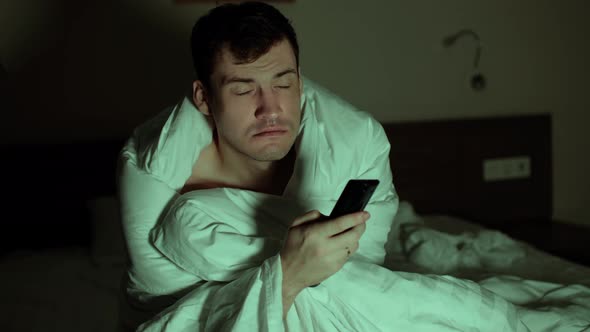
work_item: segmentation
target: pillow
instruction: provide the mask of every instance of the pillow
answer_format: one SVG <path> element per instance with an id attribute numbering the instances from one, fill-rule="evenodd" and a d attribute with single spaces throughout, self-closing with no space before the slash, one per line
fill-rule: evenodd
<path id="1" fill-rule="evenodd" d="M 401 202 L 387 243 L 387 266 L 397 270 L 423 273 L 450 274 L 463 277 L 477 275 L 481 272 L 488 272 L 501 271 L 511 266 L 526 255 L 523 247 L 517 242 L 500 232 L 489 230 L 457 218 L 438 216 L 421 216 L 416 214 L 410 202 Z"/>
<path id="2" fill-rule="evenodd" d="M 90 214 L 90 219 L 92 226 L 92 233 L 91 256 L 93 262 L 99 266 L 108 267 L 125 265 L 127 258 L 122 228 L 118 198 L 114 196 L 102 196 L 89 200 L 87 204 Z"/>
<path id="3" fill-rule="evenodd" d="M 424 223 L 421 217 L 415 211 L 410 202 L 406 201 L 400 201 L 397 212 L 393 220 L 386 245 L 386 251 L 390 254 L 401 254 L 403 250 L 401 243 L 402 242 L 400 236 L 404 236 L 400 233 L 407 227 L 414 225 L 423 225 Z"/>

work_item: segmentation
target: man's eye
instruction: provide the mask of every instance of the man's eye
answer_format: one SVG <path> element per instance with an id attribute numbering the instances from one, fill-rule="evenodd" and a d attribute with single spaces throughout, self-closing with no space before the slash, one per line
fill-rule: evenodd
<path id="1" fill-rule="evenodd" d="M 247 90 L 249 91 L 240 92 L 236 92 L 236 95 L 241 96 L 246 95 L 253 91 L 254 90 Z"/>
<path id="2" fill-rule="evenodd" d="M 292 86 L 290 85 L 280 85 L 278 86 L 277 87 L 277 88 L 286 89 L 290 88 Z"/>

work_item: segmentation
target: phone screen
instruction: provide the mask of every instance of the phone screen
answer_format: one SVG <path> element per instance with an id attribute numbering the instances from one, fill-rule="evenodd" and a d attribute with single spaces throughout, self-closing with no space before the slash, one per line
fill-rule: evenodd
<path id="1" fill-rule="evenodd" d="M 377 187 L 379 183 L 379 180 L 373 179 L 371 180 L 349 180 L 338 200 L 330 216 L 330 219 L 336 218 L 351 213 L 363 211 Z"/>

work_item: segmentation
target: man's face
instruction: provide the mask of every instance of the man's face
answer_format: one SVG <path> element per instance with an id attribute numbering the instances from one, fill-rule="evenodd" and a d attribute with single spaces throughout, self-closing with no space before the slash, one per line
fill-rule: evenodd
<path id="1" fill-rule="evenodd" d="M 220 143 L 227 150 L 241 154 L 258 161 L 273 161 L 281 159 L 289 152 L 298 134 L 301 117 L 300 101 L 302 88 L 294 53 L 288 41 L 284 40 L 275 45 L 265 54 L 252 63 L 239 64 L 227 48 L 223 49 L 211 77 L 211 92 L 208 99 L 208 105 L 213 115 Z"/>

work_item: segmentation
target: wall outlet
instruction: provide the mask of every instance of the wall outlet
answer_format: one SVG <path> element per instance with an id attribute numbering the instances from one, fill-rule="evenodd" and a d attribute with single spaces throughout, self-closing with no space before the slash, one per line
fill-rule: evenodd
<path id="1" fill-rule="evenodd" d="M 515 156 L 513 157 L 503 158 L 485 159 L 483 162 L 483 177 L 484 181 L 489 182 L 503 180 L 519 179 L 528 178 L 531 176 L 531 160 L 530 156 Z"/>

